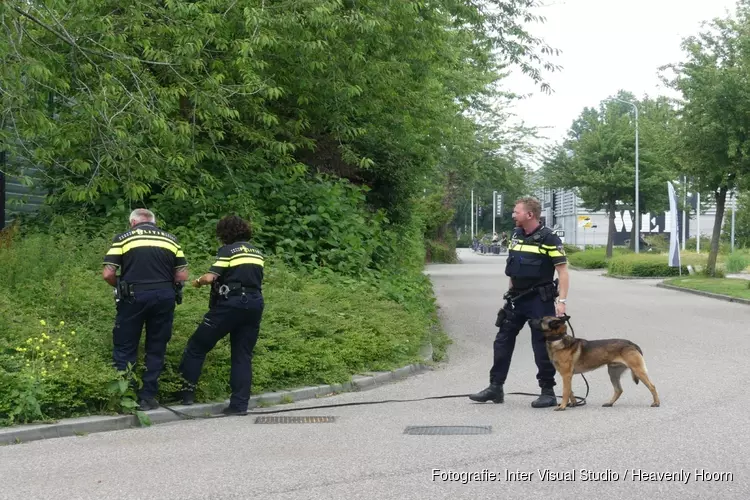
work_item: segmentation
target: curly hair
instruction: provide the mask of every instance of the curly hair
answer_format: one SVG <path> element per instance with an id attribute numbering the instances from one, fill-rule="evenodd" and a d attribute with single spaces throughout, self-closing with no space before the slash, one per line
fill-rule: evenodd
<path id="1" fill-rule="evenodd" d="M 239 241 L 245 241 L 251 239 L 252 233 L 250 223 L 235 215 L 228 215 L 223 218 L 217 223 L 216 232 L 217 237 L 225 244 L 230 244 Z"/>

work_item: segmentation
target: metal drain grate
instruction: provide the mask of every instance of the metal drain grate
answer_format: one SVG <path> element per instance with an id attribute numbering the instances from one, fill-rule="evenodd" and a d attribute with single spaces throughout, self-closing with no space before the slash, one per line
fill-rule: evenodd
<path id="1" fill-rule="evenodd" d="M 260 416 L 255 419 L 255 424 L 285 424 L 308 423 L 330 423 L 334 422 L 336 417 L 328 416 Z"/>
<path id="2" fill-rule="evenodd" d="M 404 434 L 417 435 L 468 435 L 491 434 L 492 430 L 492 426 L 407 426 L 404 431 Z"/>

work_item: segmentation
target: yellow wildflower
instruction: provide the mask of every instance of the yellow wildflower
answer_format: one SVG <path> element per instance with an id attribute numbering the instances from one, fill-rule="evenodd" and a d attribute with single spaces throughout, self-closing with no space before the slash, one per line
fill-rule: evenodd
<path id="1" fill-rule="evenodd" d="M 59 325 L 62 326 L 64 326 L 65 322 L 64 324 L 64 321 L 60 321 Z"/>
<path id="2" fill-rule="evenodd" d="M 40 324 L 43 326 L 46 326 L 46 321 L 44 320 L 40 320 Z"/>

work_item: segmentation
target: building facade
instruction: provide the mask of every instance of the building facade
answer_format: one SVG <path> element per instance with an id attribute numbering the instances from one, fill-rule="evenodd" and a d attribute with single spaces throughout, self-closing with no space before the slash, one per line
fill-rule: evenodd
<path id="1" fill-rule="evenodd" d="M 542 204 L 542 215 L 545 225 L 556 230 L 566 243 L 582 247 L 590 245 L 602 246 L 607 245 L 609 218 L 605 210 L 593 211 L 584 207 L 579 197 L 572 191 L 559 189 L 539 188 L 535 195 Z M 687 201 L 693 208 L 689 214 L 684 214 L 682 210 L 678 211 L 678 233 L 681 241 L 684 227 L 685 241 L 700 233 L 702 238 L 711 238 L 716 211 L 714 203 L 707 204 L 705 199 L 701 200 L 702 210 L 698 219 L 695 212 L 696 198 L 689 194 Z M 643 213 L 640 217 L 640 236 L 658 235 L 669 236 L 672 232 L 670 211 L 658 213 Z M 630 239 L 634 218 L 633 209 L 619 209 L 615 215 L 615 226 L 614 245 L 626 245 Z M 733 202 L 732 193 L 728 193 L 725 218 Z M 665 185 L 665 196 L 667 196 L 667 189 Z"/>

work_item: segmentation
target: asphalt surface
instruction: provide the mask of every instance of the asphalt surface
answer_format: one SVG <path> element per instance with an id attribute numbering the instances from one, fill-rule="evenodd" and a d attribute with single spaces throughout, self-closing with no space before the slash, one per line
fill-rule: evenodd
<path id="1" fill-rule="evenodd" d="M 661 396 L 662 406 L 652 409 L 649 391 L 623 375 L 624 394 L 613 408 L 602 408 L 612 390 L 605 368 L 587 375 L 591 389 L 587 405 L 562 412 L 530 408 L 531 397 L 508 395 L 504 405 L 474 403 L 464 398 L 312 410 L 283 415 L 330 415 L 338 418 L 333 424 L 254 424 L 254 416 L 171 423 L 150 427 L 0 447 L 0 499 L 196 499 L 390 499 L 527 498 L 538 493 L 556 499 L 579 498 L 750 499 L 747 355 L 750 351 L 750 307 L 654 287 L 655 281 L 615 280 L 590 271 L 572 271 L 568 312 L 578 338 L 624 337 L 642 346 L 650 375 Z M 503 272 L 504 257 L 475 255 L 462 251 L 462 264 L 429 266 L 446 328 L 454 339 L 449 361 L 435 370 L 380 388 L 295 404 L 299 407 L 333 403 L 471 393 L 485 388 L 491 362 L 495 315 L 508 281 Z M 538 392 L 528 327 L 520 335 L 505 391 Z M 405 427 L 415 425 L 493 426 L 490 435 L 404 435 Z M 585 384 L 577 375 L 573 387 L 578 396 L 585 395 Z M 542 479 L 538 473 L 547 470 L 565 481 Z M 695 475 L 703 470 L 711 480 Z"/>

